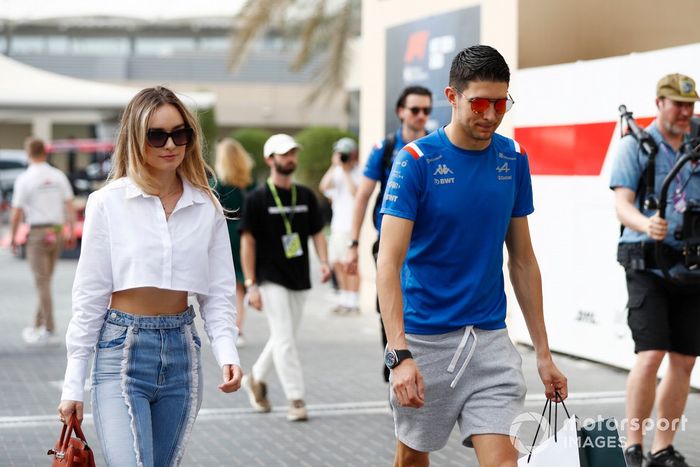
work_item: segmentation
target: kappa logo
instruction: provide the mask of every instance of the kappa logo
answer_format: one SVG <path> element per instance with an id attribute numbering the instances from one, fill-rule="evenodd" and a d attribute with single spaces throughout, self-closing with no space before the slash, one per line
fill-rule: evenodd
<path id="1" fill-rule="evenodd" d="M 438 164 L 438 166 L 435 171 L 433 175 L 444 175 L 453 174 L 454 172 L 449 168 L 448 168 L 446 164 Z"/>

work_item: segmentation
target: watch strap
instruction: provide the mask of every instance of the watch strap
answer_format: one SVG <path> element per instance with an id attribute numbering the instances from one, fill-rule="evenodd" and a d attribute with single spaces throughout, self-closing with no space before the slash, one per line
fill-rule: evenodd
<path id="1" fill-rule="evenodd" d="M 399 350 L 395 350 L 395 351 L 397 358 L 397 364 L 401 362 L 406 359 L 413 358 L 412 354 L 411 354 L 410 350 L 406 349 L 403 349 Z"/>

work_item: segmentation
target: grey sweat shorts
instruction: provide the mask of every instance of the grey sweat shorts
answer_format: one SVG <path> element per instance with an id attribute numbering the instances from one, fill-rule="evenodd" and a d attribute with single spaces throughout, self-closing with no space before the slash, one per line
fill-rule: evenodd
<path id="1" fill-rule="evenodd" d="M 412 449 L 424 452 L 435 451 L 445 446 L 456 423 L 458 423 L 463 445 L 472 448 L 471 436 L 481 434 L 499 434 L 508 435 L 513 419 L 523 412 L 526 387 L 521 368 L 522 359 L 510 340 L 506 329 L 490 331 L 470 327 L 444 334 L 432 335 L 406 334 L 408 346 L 424 379 L 425 391 L 425 405 L 420 409 L 400 407 L 393 392 L 390 388 L 390 397 L 397 439 Z"/>

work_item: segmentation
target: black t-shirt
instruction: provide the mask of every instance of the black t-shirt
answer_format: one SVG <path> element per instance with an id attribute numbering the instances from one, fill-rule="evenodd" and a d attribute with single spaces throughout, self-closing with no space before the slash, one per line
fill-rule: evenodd
<path id="1" fill-rule="evenodd" d="M 319 232 L 323 227 L 323 221 L 315 194 L 306 187 L 296 184 L 297 196 L 296 205 L 292 213 L 291 202 L 291 190 L 275 187 L 287 217 L 291 221 L 292 231 L 299 234 L 304 254 L 298 257 L 287 259 L 284 252 L 282 237 L 286 232 L 283 219 L 267 184 L 265 184 L 246 195 L 242 218 L 239 230 L 251 233 L 256 242 L 256 280 L 260 283 L 268 281 L 281 285 L 292 290 L 305 290 L 311 288 L 309 269 L 308 242 L 309 237 Z"/>

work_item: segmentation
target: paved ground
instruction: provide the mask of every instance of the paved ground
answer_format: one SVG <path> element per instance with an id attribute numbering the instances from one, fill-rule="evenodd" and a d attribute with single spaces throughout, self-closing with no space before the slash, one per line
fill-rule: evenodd
<path id="1" fill-rule="evenodd" d="M 287 423 L 284 397 L 276 380 L 270 382 L 270 397 L 275 408 L 271 414 L 253 414 L 243 393 L 226 395 L 216 392 L 219 371 L 208 348 L 204 348 L 205 384 L 204 400 L 183 466 L 387 466 L 392 464 L 394 444 L 393 423 L 387 403 L 387 387 L 382 381 L 377 314 L 369 310 L 357 316 L 335 316 L 330 311 L 332 294 L 329 286 L 319 286 L 312 291 L 301 331 L 300 347 L 304 364 L 311 420 L 307 423 Z M 49 462 L 45 451 L 53 445 L 60 429 L 55 409 L 58 402 L 65 361 L 65 347 L 26 348 L 21 339 L 21 329 L 31 321 L 36 300 L 27 263 L 10 256 L 8 250 L 0 250 L 0 321 L 4 329 L 4 338 L 0 342 L 0 466 L 44 466 Z M 569 377 L 572 394 L 568 407 L 582 417 L 623 416 L 625 372 L 585 361 L 560 356 L 556 361 Z M 70 313 L 70 290 L 76 262 L 63 259 L 59 264 L 54 282 L 56 317 L 60 332 L 65 331 Z M 700 459 L 700 396 L 692 394 L 688 406 L 686 431 L 678 437 L 676 446 L 697 463 Z M 267 338 L 267 327 L 263 315 L 251 311 L 245 329 L 248 345 L 240 350 L 244 369 L 248 370 Z M 446 447 L 431 456 L 433 466 L 478 466 L 472 451 L 462 447 L 456 432 Z M 520 347 L 529 391 L 526 410 L 537 412 L 542 408 L 541 390 L 531 349 Z M 103 465 L 92 421 L 88 418 L 84 425 L 86 434 L 97 452 L 98 465 Z"/>

